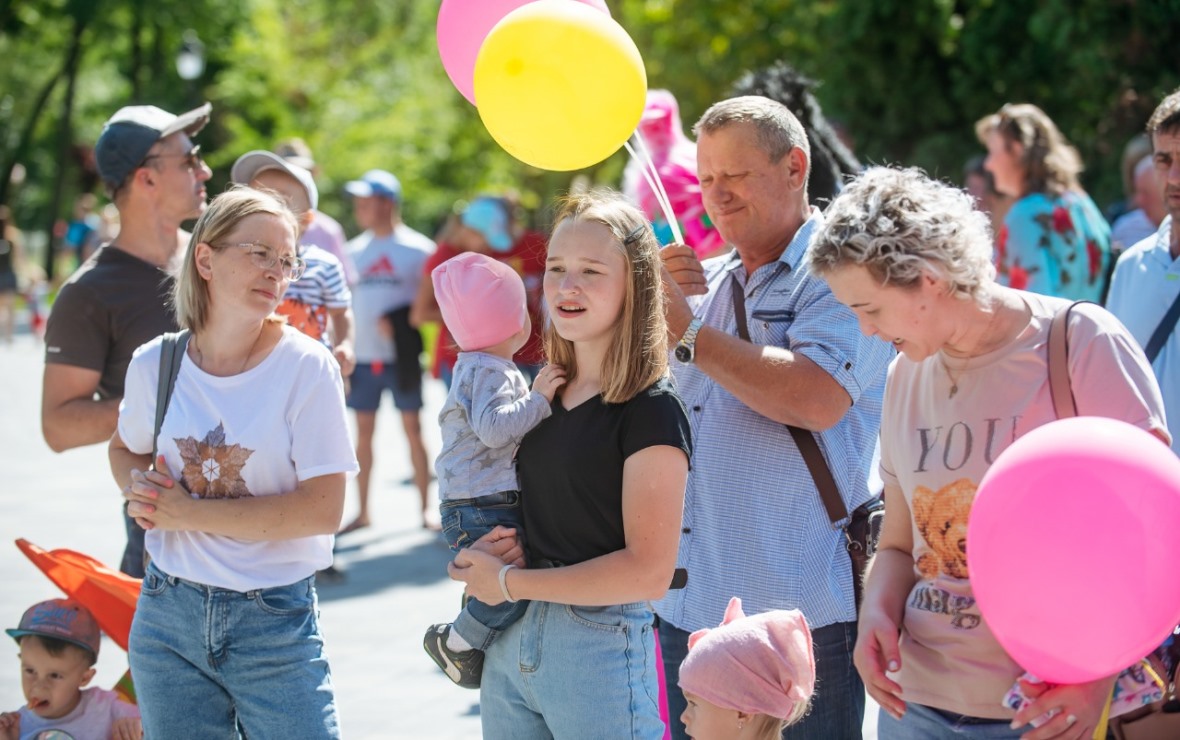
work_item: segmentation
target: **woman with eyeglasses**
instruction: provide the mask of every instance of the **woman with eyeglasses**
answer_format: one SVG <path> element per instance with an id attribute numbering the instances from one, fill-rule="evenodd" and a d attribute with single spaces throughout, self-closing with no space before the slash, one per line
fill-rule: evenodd
<path id="1" fill-rule="evenodd" d="M 185 254 L 173 300 L 179 326 L 191 332 L 158 438 L 153 439 L 162 346 L 160 337 L 138 348 L 131 362 L 110 455 L 113 473 L 129 503 L 128 512 L 146 529 L 147 569 L 130 636 L 129 655 L 147 737 L 234 737 L 239 727 L 248 737 L 338 738 L 339 732 L 333 686 L 319 628 L 313 574 L 331 563 L 332 537 L 341 519 L 346 477 L 358 469 L 348 432 L 340 373 L 330 351 L 273 315 L 289 283 L 303 272 L 296 250 L 296 220 L 285 205 L 269 194 L 238 187 L 215 198 L 196 225 Z"/>

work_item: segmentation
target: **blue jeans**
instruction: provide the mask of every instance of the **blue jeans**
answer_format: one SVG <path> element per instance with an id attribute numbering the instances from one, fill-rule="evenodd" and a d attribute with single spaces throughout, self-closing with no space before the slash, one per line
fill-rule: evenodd
<path id="1" fill-rule="evenodd" d="M 861 740 L 865 706 L 865 691 L 863 683 L 852 663 L 852 652 L 857 636 L 856 622 L 839 623 L 812 630 L 813 648 L 816 665 L 816 686 L 811 708 L 802 721 L 785 729 L 782 734 L 783 740 L 803 740 L 807 738 L 822 738 L 826 740 Z M 658 629 L 663 659 L 672 739 L 687 740 L 683 723 L 679 719 L 687 705 L 679 685 L 679 668 L 687 653 L 688 633 L 660 619 Z"/>
<path id="2" fill-rule="evenodd" d="M 317 601 L 312 576 L 290 585 L 242 593 L 196 583 L 168 575 L 149 563 L 130 633 L 129 656 L 146 738 L 237 739 L 239 726 L 250 740 L 286 738 L 340 738 L 333 684 L 317 620 Z"/>
<path id="3" fill-rule="evenodd" d="M 946 738 L 968 738 L 976 740 L 1014 740 L 1030 729 L 1027 725 L 1017 730 L 1010 729 L 1010 720 L 991 720 L 968 717 L 909 702 L 902 719 L 896 720 L 882 709 L 878 721 L 878 737 L 882 740 L 942 740 Z"/>
<path id="4" fill-rule="evenodd" d="M 506 491 L 468 499 L 445 501 L 440 505 L 441 519 L 444 534 L 452 550 L 457 551 L 469 546 L 496 526 L 501 525 L 517 529 L 519 537 L 521 529 L 520 495 L 518 491 Z M 466 641 L 477 649 L 486 650 L 501 632 L 523 616 L 528 602 L 504 602 L 496 606 L 490 606 L 470 597 L 452 628 Z"/>
<path id="5" fill-rule="evenodd" d="M 487 651 L 482 680 L 480 708 L 483 736 L 486 740 L 610 738 L 661 740 L 665 728 L 659 717 L 653 615 L 647 602 L 601 607 L 586 607 L 531 601 L 524 617 L 505 632 Z"/>

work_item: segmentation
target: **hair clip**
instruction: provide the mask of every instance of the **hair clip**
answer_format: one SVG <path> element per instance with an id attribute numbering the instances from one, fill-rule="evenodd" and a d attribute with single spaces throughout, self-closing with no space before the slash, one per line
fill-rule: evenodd
<path id="1" fill-rule="evenodd" d="M 639 240 L 643 235 L 646 225 L 641 223 L 622 240 L 623 246 L 629 246 Z"/>

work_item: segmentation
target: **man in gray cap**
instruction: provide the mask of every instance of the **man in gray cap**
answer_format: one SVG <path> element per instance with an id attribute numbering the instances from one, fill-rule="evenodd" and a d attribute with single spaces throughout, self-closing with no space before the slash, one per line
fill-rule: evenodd
<path id="1" fill-rule="evenodd" d="M 107 121 L 95 147 L 97 165 L 106 189 L 119 212 L 121 228 L 114 240 L 97 251 L 62 286 L 47 322 L 42 405 L 43 438 L 55 452 L 109 440 L 114 432 L 128 364 L 135 348 L 165 332 L 177 330 L 170 304 L 175 274 L 190 236 L 181 229 L 182 222 L 199 217 L 206 207 L 205 183 L 212 175 L 191 139 L 209 120 L 211 107 L 208 103 L 179 117 L 153 106 L 125 106 Z M 133 576 L 143 576 L 143 531 L 125 516 L 129 543 L 120 569 Z"/>
<path id="2" fill-rule="evenodd" d="M 428 513 L 429 464 L 420 426 L 421 393 L 420 336 L 408 323 L 409 309 L 417 293 L 426 260 L 435 250 L 434 242 L 401 221 L 402 188 L 396 176 L 383 170 L 369 170 L 360 179 L 346 183 L 345 190 L 352 196 L 356 223 L 365 231 L 347 243 L 358 277 L 352 293 L 355 322 L 355 363 L 347 403 L 356 412 L 359 508 L 356 518 L 341 530 L 344 534 L 371 524 L 368 502 L 373 459 L 372 444 L 377 410 L 386 391 L 390 392 L 400 414 L 409 446 L 414 482 L 419 492 L 423 527 L 435 526 Z"/>

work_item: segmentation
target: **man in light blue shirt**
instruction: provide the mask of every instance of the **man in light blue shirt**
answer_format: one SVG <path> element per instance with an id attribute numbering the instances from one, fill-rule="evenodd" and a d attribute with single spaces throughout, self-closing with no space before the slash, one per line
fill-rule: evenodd
<path id="1" fill-rule="evenodd" d="M 1149 347 L 1152 338 L 1175 302 L 1180 299 L 1180 213 L 1180 89 L 1163 100 L 1150 118 L 1147 128 L 1153 144 L 1153 160 L 1168 214 L 1156 233 L 1127 250 L 1119 259 L 1112 280 L 1107 308 L 1123 322 L 1138 342 L 1147 350 L 1164 399 L 1166 419 L 1173 438 L 1172 449 L 1180 454 L 1180 334 L 1174 321 L 1161 347 Z"/>
<path id="2" fill-rule="evenodd" d="M 857 634 L 851 567 L 842 532 L 831 524 L 813 481 L 785 423 L 814 432 L 849 512 L 871 497 L 866 481 L 879 426 L 886 367 L 895 354 L 887 343 L 863 336 L 854 315 L 834 299 L 825 281 L 805 272 L 804 254 L 823 215 L 809 207 L 806 190 L 810 154 L 804 129 L 786 107 L 766 98 L 750 96 L 718 102 L 697 123 L 699 175 L 706 211 L 734 252 L 700 264 L 686 246 L 664 248 L 670 337 L 676 345 L 673 372 L 692 425 L 694 449 L 686 496 L 678 567 L 688 569 L 688 584 L 656 603 L 667 678 L 670 716 L 677 719 L 686 704 L 676 684 L 689 632 L 719 624 L 730 596 L 740 596 L 747 614 L 798 607 L 812 627 L 819 689 L 807 719 L 785 730 L 784 737 L 860 738 L 865 689 L 850 659 Z M 739 302 L 748 327 L 749 342 L 737 337 Z M 684 737 L 682 725 L 673 718 L 673 737 Z"/>

